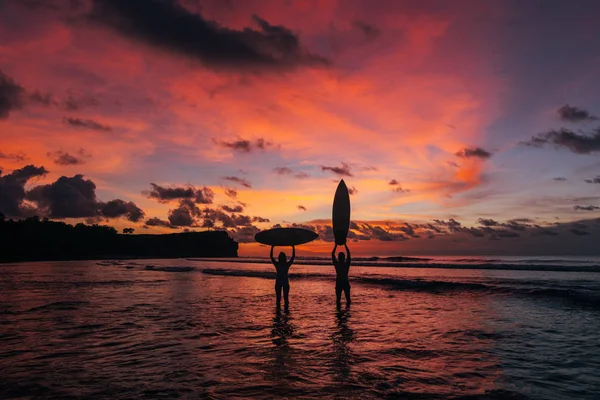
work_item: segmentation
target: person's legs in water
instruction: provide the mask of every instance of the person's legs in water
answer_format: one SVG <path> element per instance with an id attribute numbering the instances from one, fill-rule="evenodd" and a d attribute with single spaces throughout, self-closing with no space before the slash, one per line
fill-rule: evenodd
<path id="1" fill-rule="evenodd" d="M 350 306 L 351 302 L 350 293 L 350 286 L 348 283 L 344 289 L 345 296 L 346 300 L 346 306 Z"/>
<path id="2" fill-rule="evenodd" d="M 281 297 L 282 287 L 283 286 L 278 283 L 275 284 L 276 300 L 276 306 L 279 307 L 280 307 L 281 301 Z"/>
<path id="3" fill-rule="evenodd" d="M 336 289 L 335 287 L 336 293 L 336 304 L 338 308 L 341 306 L 341 296 L 343 288 L 339 285 L 336 285 Z"/>
<path id="4" fill-rule="evenodd" d="M 289 306 L 289 294 L 290 288 L 289 284 L 285 284 L 287 285 L 283 285 L 284 303 L 286 308 L 287 307 Z"/>

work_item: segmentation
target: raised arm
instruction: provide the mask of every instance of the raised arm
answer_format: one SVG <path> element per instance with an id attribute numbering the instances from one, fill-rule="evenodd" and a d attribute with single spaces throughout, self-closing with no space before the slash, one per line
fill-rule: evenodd
<path id="1" fill-rule="evenodd" d="M 347 260 L 346 260 L 348 268 L 350 267 L 351 260 L 351 256 L 350 251 L 346 243 L 345 246 L 347 256 Z"/>
<path id="2" fill-rule="evenodd" d="M 288 267 L 291 266 L 295 258 L 295 246 L 292 246 L 292 255 L 288 263 Z"/>
<path id="3" fill-rule="evenodd" d="M 273 255 L 274 250 L 274 246 L 271 246 L 270 254 L 270 258 L 273 264 L 276 265 L 277 265 L 277 263 Z"/>
<path id="4" fill-rule="evenodd" d="M 332 258 L 332 262 L 335 264 L 337 262 L 336 255 L 335 253 L 337 248 L 337 244 L 336 243 L 333 249 L 331 254 Z"/>

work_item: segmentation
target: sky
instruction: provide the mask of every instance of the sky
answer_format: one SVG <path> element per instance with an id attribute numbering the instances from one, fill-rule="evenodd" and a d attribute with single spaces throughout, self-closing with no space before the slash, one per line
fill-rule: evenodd
<path id="1" fill-rule="evenodd" d="M 61 221 L 108 224 L 118 229 L 134 228 L 136 234 L 226 229 L 240 243 L 240 255 L 265 255 L 269 249 L 252 242 L 255 232 L 275 226 L 298 226 L 318 231 L 320 239 L 299 249 L 301 255 L 328 252 L 332 249 L 331 206 L 339 179 L 344 179 L 351 191 L 352 219 L 349 246 L 359 255 L 465 254 L 600 254 L 600 33 L 598 1 L 424 1 L 290 0 L 286 1 L 116 0 L 0 0 L 0 210 L 7 218 L 46 217 Z"/>

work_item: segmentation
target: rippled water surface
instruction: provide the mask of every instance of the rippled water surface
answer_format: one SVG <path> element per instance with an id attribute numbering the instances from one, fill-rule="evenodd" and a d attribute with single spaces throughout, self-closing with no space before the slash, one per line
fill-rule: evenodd
<path id="1" fill-rule="evenodd" d="M 217 399 L 285 397 L 290 398 L 531 399 L 597 399 L 600 392 L 600 273 L 584 272 L 512 271 L 352 267 L 352 309 L 335 310 L 333 267 L 293 265 L 289 312 L 274 309 L 274 270 L 269 265 L 179 260 L 113 262 L 58 262 L 0 265 L 0 398 L 213 398 Z"/>

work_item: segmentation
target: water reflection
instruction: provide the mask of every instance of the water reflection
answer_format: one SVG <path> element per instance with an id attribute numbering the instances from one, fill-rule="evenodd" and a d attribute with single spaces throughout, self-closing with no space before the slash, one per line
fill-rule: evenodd
<path id="1" fill-rule="evenodd" d="M 333 370 L 336 382 L 346 382 L 349 380 L 353 363 L 353 355 L 351 350 L 348 345 L 355 340 L 355 332 L 349 327 L 348 323 L 351 317 L 351 312 L 349 308 L 343 309 L 337 308 L 335 318 L 336 326 L 332 336 L 334 357 L 333 358 Z"/>
<path id="2" fill-rule="evenodd" d="M 271 331 L 271 338 L 274 345 L 273 354 L 273 370 L 272 372 L 274 381 L 281 381 L 288 380 L 294 364 L 293 350 L 289 343 L 294 334 L 294 327 L 290 313 L 287 308 L 282 311 L 280 308 L 276 308 L 273 320 L 273 325 Z"/>

